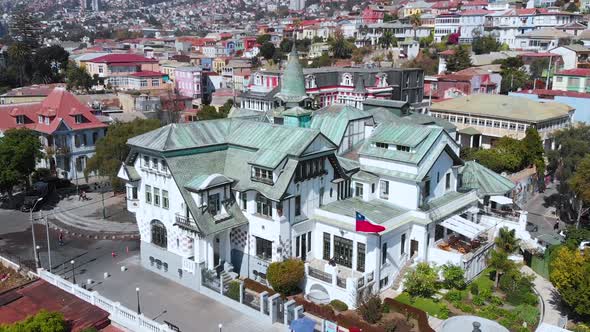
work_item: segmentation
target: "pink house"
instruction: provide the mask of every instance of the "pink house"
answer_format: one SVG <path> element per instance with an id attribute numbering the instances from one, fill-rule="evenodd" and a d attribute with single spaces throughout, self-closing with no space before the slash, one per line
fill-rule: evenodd
<path id="1" fill-rule="evenodd" d="M 202 98 L 204 91 L 207 91 L 206 81 L 206 76 L 200 67 L 180 67 L 175 69 L 175 87 L 178 93 L 182 96 L 193 98 Z"/>

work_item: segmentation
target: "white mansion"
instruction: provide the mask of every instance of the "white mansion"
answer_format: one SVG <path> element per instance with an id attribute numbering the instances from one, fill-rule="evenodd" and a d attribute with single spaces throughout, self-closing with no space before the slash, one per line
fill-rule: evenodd
<path id="1" fill-rule="evenodd" d="M 191 288 L 200 289 L 201 270 L 215 270 L 224 276 L 250 278 L 264 283 L 269 263 L 292 257 L 305 261 L 306 273 L 302 287 L 309 298 L 318 301 L 339 299 L 354 307 L 360 291 L 369 287 L 379 291 L 398 286 L 400 271 L 414 262 L 427 261 L 439 264 L 451 263 L 461 265 L 470 279 L 483 270 L 487 251 L 493 246 L 493 237 L 499 224 L 521 229 L 526 215 L 521 216 L 520 223 L 481 214 L 478 206 L 485 196 L 508 194 L 513 186 L 507 179 L 481 167 L 467 167 L 459 157 L 459 146 L 446 130 L 433 124 L 419 124 L 409 116 L 389 114 L 390 121 L 377 121 L 388 117 L 375 117 L 376 112 L 390 112 L 384 108 L 367 111 L 344 105 L 330 105 L 312 113 L 305 108 L 306 98 L 303 74 L 296 55 L 292 53 L 277 97 L 282 105 L 270 120 L 267 116 L 234 118 L 169 125 L 128 140 L 131 152 L 118 175 L 127 181 L 128 209 L 135 213 L 141 235 L 141 259 L 144 266 Z M 379 234 L 355 233 L 355 211 L 362 213 L 371 221 L 387 228 Z M 473 180 L 462 186 L 463 176 L 470 179 L 479 178 L 489 186 L 478 187 Z M 476 169 L 478 174 L 461 174 Z"/>

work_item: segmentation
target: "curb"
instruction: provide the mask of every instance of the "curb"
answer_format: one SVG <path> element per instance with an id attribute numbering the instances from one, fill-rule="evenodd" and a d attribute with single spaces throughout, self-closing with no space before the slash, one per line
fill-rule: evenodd
<path id="1" fill-rule="evenodd" d="M 79 238 L 93 239 L 100 240 L 129 240 L 140 239 L 139 232 L 118 233 L 89 231 L 87 230 L 79 229 L 73 226 L 64 224 L 56 219 L 49 219 L 50 223 L 50 228 L 55 230 L 60 231 L 68 235 Z"/>

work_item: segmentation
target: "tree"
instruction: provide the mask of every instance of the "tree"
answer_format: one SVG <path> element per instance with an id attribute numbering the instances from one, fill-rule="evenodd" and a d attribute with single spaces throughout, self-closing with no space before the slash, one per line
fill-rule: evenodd
<path id="1" fill-rule="evenodd" d="M 518 57 L 511 57 L 498 61 L 501 65 L 501 71 L 500 73 L 502 77 L 501 88 L 501 94 L 508 94 L 508 92 L 517 90 L 525 87 L 530 81 L 530 77 L 526 71 L 524 67 L 524 63 L 522 59 Z"/>
<path id="2" fill-rule="evenodd" d="M 570 2 L 565 9 L 566 11 L 571 12 L 579 12 L 579 8 L 578 7 L 574 2 Z"/>
<path id="3" fill-rule="evenodd" d="M 544 150 L 543 143 L 537 129 L 531 126 L 527 128 L 525 137 L 521 140 L 523 155 L 523 162 L 525 166 L 529 166 L 534 165 L 536 168 L 538 176 L 543 176 L 545 171 L 545 165 Z"/>
<path id="4" fill-rule="evenodd" d="M 544 74 L 545 70 L 547 70 L 549 66 L 549 60 L 546 58 L 542 58 L 538 59 L 535 59 L 531 64 L 529 68 L 530 73 L 533 78 L 541 78 L 545 76 Z"/>
<path id="5" fill-rule="evenodd" d="M 54 45 L 47 47 L 39 48 L 34 55 L 33 68 L 33 73 L 32 75 L 34 83 L 52 83 L 61 82 L 63 79 L 61 73 L 67 69 L 69 54 L 64 48 L 58 45 Z"/>
<path id="6" fill-rule="evenodd" d="M 587 213 L 590 209 L 589 205 L 590 203 L 590 154 L 588 154 L 580 161 L 573 176 L 567 181 L 574 194 L 575 203 L 574 204 L 577 210 L 576 217 L 576 229 L 580 226 L 581 217 Z"/>
<path id="7" fill-rule="evenodd" d="M 409 61 L 405 62 L 402 66 L 404 68 L 419 68 L 423 70 L 425 75 L 433 75 L 437 74 L 438 70 L 438 59 L 425 50 L 423 50 L 418 53 L 417 57 Z"/>
<path id="8" fill-rule="evenodd" d="M 398 19 L 397 16 L 388 13 L 384 13 L 383 20 L 384 23 L 390 22 L 394 21 Z"/>
<path id="9" fill-rule="evenodd" d="M 127 143 L 128 139 L 145 133 L 160 127 L 160 122 L 155 119 L 137 119 L 131 122 L 125 123 L 117 122 L 110 126 L 106 136 L 101 138 L 96 142 L 95 155 L 88 160 L 87 165 L 84 171 L 85 176 L 88 177 L 91 172 L 98 172 L 100 175 L 109 177 L 113 187 L 117 188 L 121 185 L 121 181 L 117 177 L 118 170 L 127 157 L 129 150 Z"/>
<path id="10" fill-rule="evenodd" d="M 0 332 L 23 332 L 28 331 L 51 332 L 64 332 L 69 331 L 66 321 L 61 313 L 57 312 L 48 312 L 43 309 L 33 316 L 30 316 L 24 320 L 8 325 L 0 325 Z"/>
<path id="11" fill-rule="evenodd" d="M 561 296 L 564 302 L 568 304 L 576 313 L 582 316 L 590 317 L 590 281 L 588 277 L 590 274 L 590 257 L 587 250 L 583 255 L 578 249 L 571 249 L 564 246 L 558 249 L 555 259 L 551 260 L 550 280 L 553 284 Z"/>
<path id="12" fill-rule="evenodd" d="M 66 73 L 66 81 L 68 90 L 83 90 L 88 92 L 96 82 L 88 73 L 83 67 L 79 67 L 72 63 L 68 67 Z"/>
<path id="13" fill-rule="evenodd" d="M 466 287 L 466 283 L 463 269 L 456 265 L 450 264 L 446 264 L 442 266 L 442 273 L 444 280 L 444 284 L 445 288 L 450 289 L 463 289 Z"/>
<path id="14" fill-rule="evenodd" d="M 494 37 L 490 36 L 479 37 L 474 39 L 472 43 L 472 49 L 475 54 L 484 54 L 492 52 L 496 52 L 500 50 L 501 45 Z"/>
<path id="15" fill-rule="evenodd" d="M 415 268 L 408 271 L 405 276 L 404 286 L 406 291 L 413 297 L 418 296 L 427 298 L 433 295 L 437 290 L 438 274 L 436 268 L 432 267 L 427 263 L 421 261 Z"/>
<path id="16" fill-rule="evenodd" d="M 0 191 L 7 193 L 10 199 L 12 199 L 12 191 L 14 186 L 21 183 L 28 183 L 28 177 L 34 172 L 37 161 L 44 155 L 41 150 L 42 146 L 37 134 L 31 130 L 22 128 L 24 129 L 10 129 L 4 132 L 4 136 L 0 138 Z"/>
<path id="17" fill-rule="evenodd" d="M 303 280 L 305 271 L 304 270 L 304 262 L 298 259 L 287 259 L 281 262 L 274 262 L 270 264 L 267 270 L 267 279 L 274 290 L 284 295 L 290 295 L 297 292 L 299 283 Z"/>
<path id="18" fill-rule="evenodd" d="M 335 33 L 334 38 L 329 40 L 328 43 L 330 44 L 331 50 L 335 58 L 345 59 L 350 58 L 355 47 L 352 43 L 344 38 L 342 31 L 338 30 Z"/>
<path id="19" fill-rule="evenodd" d="M 466 46 L 460 46 L 455 48 L 454 54 L 449 57 L 446 62 L 446 67 L 448 72 L 456 72 L 468 68 L 472 66 L 469 50 Z"/>
<path id="20" fill-rule="evenodd" d="M 262 34 L 264 35 L 257 36 L 256 41 L 259 45 L 262 45 L 270 41 L 271 39 L 271 35 L 269 34 Z"/>
<path id="21" fill-rule="evenodd" d="M 39 33 L 40 29 L 39 20 L 34 17 L 29 10 L 22 6 L 19 8 L 14 10 L 10 28 L 11 37 L 18 42 L 26 45 L 28 49 L 36 49 L 39 45 Z"/>
<path id="22" fill-rule="evenodd" d="M 264 57 L 264 58 L 268 60 L 273 58 L 275 54 L 275 45 L 270 42 L 264 42 L 260 48 L 260 55 Z"/>
<path id="23" fill-rule="evenodd" d="M 209 120 L 225 118 L 227 117 L 227 114 L 225 114 L 217 110 L 214 106 L 204 105 L 200 108 L 202 109 L 197 112 L 197 117 L 198 121 Z"/>
<path id="24" fill-rule="evenodd" d="M 11 45 L 8 50 L 8 60 L 9 66 L 14 66 L 18 73 L 18 80 L 19 86 L 24 86 L 28 82 L 30 78 L 27 68 L 30 67 L 32 50 L 29 45 L 23 42 L 18 42 Z"/>
<path id="25" fill-rule="evenodd" d="M 501 250 L 492 250 L 488 259 L 488 264 L 491 268 L 495 270 L 495 279 L 494 284 L 497 289 L 498 287 L 499 279 L 501 273 L 505 273 L 510 270 L 514 268 L 514 263 L 508 259 L 508 255 L 505 251 Z"/>
<path id="26" fill-rule="evenodd" d="M 311 65 L 309 66 L 315 68 L 324 67 L 328 67 L 332 65 L 332 59 L 329 55 L 328 53 L 323 53 L 321 56 L 313 60 Z"/>
<path id="27" fill-rule="evenodd" d="M 385 30 L 387 31 L 384 31 L 380 39 L 379 40 L 382 48 L 388 49 L 391 46 L 396 46 L 397 41 L 395 35 L 389 30 Z"/>
<path id="28" fill-rule="evenodd" d="M 414 13 L 409 17 L 409 21 L 410 23 L 413 27 L 414 35 L 414 39 L 416 39 L 417 27 L 421 26 L 422 23 L 421 18 L 421 14 L 419 13 Z"/>
<path id="29" fill-rule="evenodd" d="M 367 292 L 360 295 L 357 311 L 362 318 L 368 323 L 373 324 L 377 322 L 382 318 L 383 308 L 383 304 L 381 299 L 379 295 L 373 293 Z"/>
<path id="30" fill-rule="evenodd" d="M 499 233 L 495 240 L 496 247 L 500 250 L 504 251 L 506 254 L 510 254 L 517 250 L 519 242 L 519 239 L 516 238 L 515 231 L 514 229 L 509 229 L 505 227 L 501 227 Z"/>

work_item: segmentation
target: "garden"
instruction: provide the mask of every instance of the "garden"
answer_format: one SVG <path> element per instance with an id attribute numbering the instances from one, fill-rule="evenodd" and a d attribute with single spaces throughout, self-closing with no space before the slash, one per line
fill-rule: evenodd
<path id="1" fill-rule="evenodd" d="M 1 264 L 0 265 L 0 293 L 14 288 L 22 285 L 30 281 L 30 279 L 22 275 L 18 272 Z"/>
<path id="2" fill-rule="evenodd" d="M 444 319 L 456 315 L 474 315 L 496 321 L 512 331 L 534 331 L 540 316 L 538 298 L 533 289 L 533 277 L 520 271 L 520 265 L 511 260 L 507 257 L 518 248 L 517 241 L 514 237 L 514 232 L 502 229 L 499 236 L 496 240 L 496 250 L 492 251 L 488 261 L 489 267 L 468 285 L 465 281 L 463 271 L 460 267 L 452 265 L 444 265 L 440 267 L 431 266 L 426 263 L 420 263 L 405 275 L 404 291 L 396 300 L 420 309 L 437 318 Z"/>

